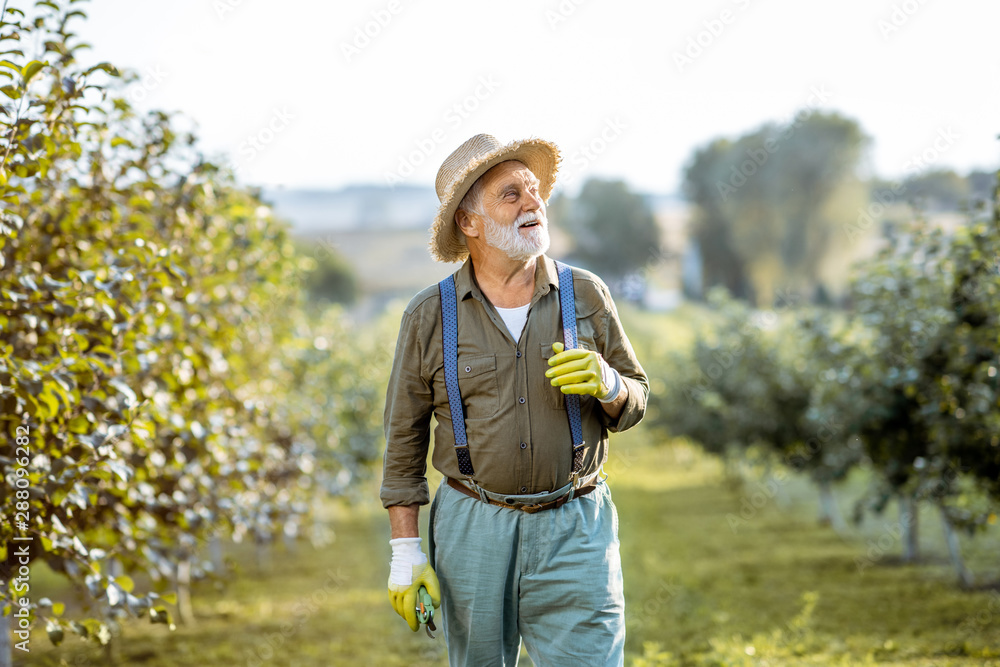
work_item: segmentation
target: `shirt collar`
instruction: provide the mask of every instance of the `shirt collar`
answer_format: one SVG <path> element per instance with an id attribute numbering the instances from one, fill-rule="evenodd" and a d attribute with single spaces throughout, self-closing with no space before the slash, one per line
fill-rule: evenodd
<path id="1" fill-rule="evenodd" d="M 546 294 L 553 288 L 558 289 L 559 284 L 558 275 L 555 266 L 555 262 L 545 255 L 541 255 L 536 263 L 534 292 L 536 296 Z M 471 257 L 465 261 L 460 269 L 455 274 L 456 290 L 460 302 L 471 296 L 483 302 L 484 298 L 474 276 Z"/>

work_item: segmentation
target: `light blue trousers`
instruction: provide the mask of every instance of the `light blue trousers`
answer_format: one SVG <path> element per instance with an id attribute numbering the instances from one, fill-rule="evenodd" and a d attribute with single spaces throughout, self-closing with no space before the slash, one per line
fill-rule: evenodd
<path id="1" fill-rule="evenodd" d="M 443 628 L 452 667 L 509 667 L 517 664 L 521 638 L 536 667 L 617 667 L 624 664 L 624 599 L 618 535 L 618 517 L 607 484 L 601 482 L 595 490 L 556 509 L 531 514 L 487 504 L 463 494 L 442 482 L 431 506 L 429 540 L 430 559 L 441 583 Z"/>

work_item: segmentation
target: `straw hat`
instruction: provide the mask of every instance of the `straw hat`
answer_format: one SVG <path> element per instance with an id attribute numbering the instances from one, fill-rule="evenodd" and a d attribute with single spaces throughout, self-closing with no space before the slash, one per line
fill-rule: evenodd
<path id="1" fill-rule="evenodd" d="M 540 181 L 539 193 L 543 201 L 547 201 L 551 193 L 560 159 L 558 148 L 552 143 L 539 139 L 527 139 L 503 145 L 493 136 L 486 134 L 478 134 L 465 142 L 444 160 L 437 174 L 435 188 L 441 205 L 431 227 L 430 253 L 435 260 L 443 262 L 465 261 L 468 253 L 463 234 L 458 228 L 454 218 L 461 201 L 478 178 L 495 165 L 508 160 L 516 160 L 525 164 Z"/>

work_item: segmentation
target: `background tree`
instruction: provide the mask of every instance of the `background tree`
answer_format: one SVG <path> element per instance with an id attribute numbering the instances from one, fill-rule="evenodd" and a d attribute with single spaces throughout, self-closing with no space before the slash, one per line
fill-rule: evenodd
<path id="1" fill-rule="evenodd" d="M 666 390 L 652 395 L 653 417 L 672 434 L 685 436 L 701 444 L 710 453 L 722 456 L 728 465 L 748 458 L 769 467 L 777 465 L 808 474 L 820 492 L 820 520 L 841 529 L 845 528 L 835 502 L 832 485 L 841 480 L 861 458 L 858 446 L 853 446 L 843 423 L 843 416 L 814 407 L 820 392 L 830 393 L 839 376 L 830 377 L 828 367 L 835 365 L 839 348 L 825 348 L 831 337 L 822 318 L 815 313 L 803 314 L 804 325 L 783 321 L 775 311 L 754 312 L 744 302 L 731 299 L 720 286 L 708 295 L 715 317 L 697 336 L 689 356 L 674 355 L 668 364 L 656 366 Z M 830 384 L 817 382 L 817 378 L 829 378 Z"/>
<path id="2" fill-rule="evenodd" d="M 685 172 L 685 192 L 695 208 L 693 230 L 704 257 L 705 285 L 719 284 L 764 306 L 771 304 L 778 288 L 789 284 L 832 292 L 840 291 L 839 269 L 851 245 L 842 230 L 867 203 L 867 188 L 858 178 L 857 169 L 869 141 L 856 122 L 835 113 L 810 112 L 797 115 L 795 120 L 785 125 L 768 124 L 733 141 L 717 140 L 697 151 Z"/>
<path id="3" fill-rule="evenodd" d="M 64 619 L 65 602 L 28 598 L 29 622 L 43 621 L 54 644 L 70 633 L 101 643 L 112 663 L 112 638 L 129 615 L 170 625 L 169 603 L 190 621 L 189 581 L 212 568 L 200 548 L 215 535 L 262 540 L 297 533 L 317 492 L 342 493 L 377 455 L 381 426 L 377 406 L 389 346 L 376 337 L 351 342 L 335 313 L 315 320 L 303 313 L 302 275 L 307 269 L 296 255 L 287 229 L 253 191 L 242 189 L 199 153 L 196 137 L 177 131 L 169 115 L 157 111 L 138 117 L 108 75 L 118 74 L 112 65 L 80 66 L 72 23 L 86 17 L 78 1 L 37 3 L 32 17 L 10 7 L 0 36 L 0 75 L 12 82 L 0 89 L 6 97 L 0 141 L 0 267 L 0 429 L 0 514 L 19 520 L 0 523 L 0 605 L 5 633 L 19 592 L 6 564 L 16 536 L 30 544 L 29 562 L 42 561 L 73 584 L 84 606 L 78 618 Z M 349 366 L 364 356 L 366 370 Z M 39 50 L 26 58 L 21 46 Z M 140 591 L 135 580 L 152 582 Z"/>
<path id="4" fill-rule="evenodd" d="M 993 203 L 997 177 L 995 172 L 980 170 L 972 170 L 966 177 L 968 184 L 970 197 L 972 201 L 971 208 L 975 209 L 983 206 L 988 209 Z"/>
<path id="5" fill-rule="evenodd" d="M 590 179 L 585 182 L 579 195 L 573 200 L 557 199 L 550 208 L 552 219 L 572 234 L 572 257 L 582 265 L 596 272 L 611 285 L 631 274 L 639 272 L 650 263 L 656 260 L 660 246 L 660 230 L 649 206 L 642 196 L 630 190 L 624 182 Z"/>
<path id="6" fill-rule="evenodd" d="M 702 256 L 703 282 L 706 287 L 723 286 L 733 297 L 755 302 L 754 288 L 747 276 L 746 263 L 737 247 L 732 223 L 725 199 L 720 195 L 717 184 L 728 178 L 726 156 L 733 151 L 732 141 L 719 139 L 696 151 L 685 173 L 684 190 L 688 199 L 695 208 L 693 213 L 692 236 L 697 243 Z"/>
<path id="7" fill-rule="evenodd" d="M 328 304 L 332 303 L 351 304 L 355 302 L 360 292 L 356 274 L 350 264 L 336 249 L 326 242 L 311 242 L 299 241 L 295 243 L 297 254 L 308 259 L 303 278 L 309 301 L 314 304 Z"/>
<path id="8" fill-rule="evenodd" d="M 971 182 L 950 169 L 933 169 L 910 176 L 903 181 L 902 199 L 914 206 L 927 212 L 948 211 L 956 211 L 969 205 L 971 193 Z"/>

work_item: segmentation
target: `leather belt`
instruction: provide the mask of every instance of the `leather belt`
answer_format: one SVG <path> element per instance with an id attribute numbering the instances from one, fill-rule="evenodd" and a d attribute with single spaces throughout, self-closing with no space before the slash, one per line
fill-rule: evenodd
<path id="1" fill-rule="evenodd" d="M 572 497 L 568 493 L 554 500 L 548 502 L 531 504 L 509 504 L 489 498 L 485 498 L 486 502 L 493 505 L 523 511 L 528 514 L 560 507 Z M 456 479 L 447 476 L 447 484 L 454 489 L 478 501 L 485 500 L 480 495 Z M 575 489 L 572 495 L 573 499 L 585 495 L 597 488 L 594 484 Z"/>

